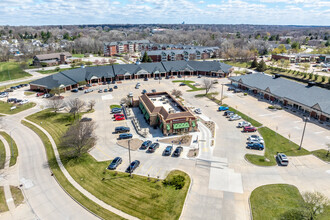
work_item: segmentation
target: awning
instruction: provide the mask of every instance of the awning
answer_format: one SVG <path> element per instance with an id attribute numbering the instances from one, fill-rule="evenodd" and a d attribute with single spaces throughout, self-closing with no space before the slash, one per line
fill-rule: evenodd
<path id="1" fill-rule="evenodd" d="M 183 123 L 179 123 L 173 124 L 173 128 L 176 129 L 189 128 L 190 127 L 189 122 L 185 122 Z"/>
<path id="2" fill-rule="evenodd" d="M 170 131 L 170 124 L 168 124 L 166 126 L 168 131 L 169 129 Z"/>
<path id="3" fill-rule="evenodd" d="M 196 122 L 194 121 L 192 121 L 192 127 L 195 127 L 196 126 Z"/>

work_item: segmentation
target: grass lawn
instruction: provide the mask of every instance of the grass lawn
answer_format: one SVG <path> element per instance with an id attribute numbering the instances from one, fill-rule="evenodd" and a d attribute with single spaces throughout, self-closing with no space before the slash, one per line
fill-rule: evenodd
<path id="1" fill-rule="evenodd" d="M 13 148 L 14 149 L 11 149 L 11 154 L 12 154 L 12 150 L 13 151 L 14 155 L 11 155 L 9 167 L 10 166 L 12 166 L 16 164 L 18 154 L 18 150 L 17 146 L 15 142 L 10 136 L 10 135 L 3 131 L 0 131 L 0 135 L 2 135 L 6 140 L 10 147 L 11 147 L 11 143 Z"/>
<path id="2" fill-rule="evenodd" d="M 14 105 L 14 104 L 1 101 L 0 102 L 0 113 L 7 114 L 15 114 L 30 108 L 34 107 L 36 104 L 32 102 L 27 103 L 22 105 Z M 14 106 L 16 106 L 16 109 L 11 110 L 10 108 Z"/>
<path id="3" fill-rule="evenodd" d="M 0 186 L 0 213 L 3 212 L 9 211 L 6 201 L 4 193 L 4 187 L 2 186 Z"/>
<path id="4" fill-rule="evenodd" d="M 24 92 L 24 95 L 28 96 L 36 94 L 36 92 Z"/>
<path id="5" fill-rule="evenodd" d="M 248 68 L 250 67 L 252 62 L 244 62 L 228 61 L 223 61 L 224 63 L 232 66 L 243 68 Z"/>
<path id="6" fill-rule="evenodd" d="M 319 158 L 320 159 L 327 162 L 330 162 L 330 152 L 329 154 L 328 151 L 324 149 L 319 149 L 321 150 L 312 151 L 312 154 Z M 327 155 L 328 154 L 328 157 Z"/>
<path id="7" fill-rule="evenodd" d="M 72 54 L 73 57 L 82 58 L 84 58 L 84 54 Z"/>
<path id="8" fill-rule="evenodd" d="M 261 186 L 257 188 L 251 193 L 250 200 L 253 218 L 254 220 L 275 219 L 280 219 L 283 214 L 291 209 L 299 208 L 305 203 L 299 191 L 295 186 L 284 184 L 273 184 L 271 185 L 267 185 Z"/>
<path id="9" fill-rule="evenodd" d="M 26 72 L 21 68 L 19 63 L 17 62 L 0 62 L 0 81 L 3 81 L 12 80 L 29 76 L 32 76 Z"/>
<path id="10" fill-rule="evenodd" d="M 5 86 L 1 86 L 0 89 L 0 91 L 2 91 L 11 87 L 12 86 L 16 86 L 22 84 L 28 84 L 33 80 L 28 80 L 30 81 L 26 81 L 17 83 L 10 84 Z"/>
<path id="11" fill-rule="evenodd" d="M 75 67 L 71 68 L 61 68 L 59 71 L 55 69 L 51 70 L 39 70 L 36 72 L 43 74 L 58 73 L 56 72 L 62 71 L 74 69 L 78 68 L 80 67 Z"/>
<path id="12" fill-rule="evenodd" d="M 115 105 L 110 105 L 110 109 L 117 108 L 121 108 L 121 106 L 119 105 L 113 104 Z"/>
<path id="13" fill-rule="evenodd" d="M 252 154 L 246 154 L 245 156 L 247 160 L 256 165 L 265 166 L 272 166 L 277 164 L 274 156 L 279 152 L 286 154 L 288 156 L 299 156 L 306 155 L 310 154 L 310 152 L 304 149 L 298 150 L 299 146 L 291 141 L 272 130 L 267 127 L 263 127 L 258 129 L 258 130 L 260 134 L 264 139 L 265 143 L 265 156 L 260 156 Z M 269 162 L 266 161 L 265 158 L 269 159 Z"/>
<path id="14" fill-rule="evenodd" d="M 59 183 L 65 190 L 68 193 L 76 200 L 85 207 L 97 215 L 104 219 L 122 219 L 122 218 L 107 210 L 90 200 L 81 193 L 74 187 L 72 185 L 66 178 L 60 169 L 56 160 L 54 152 L 51 144 L 47 136 L 39 129 L 30 123 L 26 122 L 27 121 L 22 121 L 22 124 L 28 127 L 32 130 L 39 136 L 43 143 L 46 151 L 46 154 L 48 159 L 49 167 Z"/>
<path id="15" fill-rule="evenodd" d="M 24 197 L 21 191 L 21 189 L 15 186 L 10 186 L 11 193 L 14 201 L 14 203 L 16 207 L 23 203 L 24 199 Z"/>
<path id="16" fill-rule="evenodd" d="M 250 117 L 239 111 L 234 108 L 231 107 L 225 104 L 221 105 L 223 106 L 227 106 L 229 107 L 229 111 L 235 112 L 237 114 L 242 117 L 243 120 L 250 122 L 253 126 L 258 127 L 262 126 L 263 125 L 259 122 Z"/>
<path id="17" fill-rule="evenodd" d="M 191 90 L 187 90 L 187 92 L 192 92 L 196 91 L 205 90 L 204 88 L 199 88 L 193 85 L 194 82 L 195 84 L 195 81 L 183 80 L 174 80 L 171 82 L 176 83 L 185 83 L 189 88 L 190 86 Z"/>
<path id="18" fill-rule="evenodd" d="M 6 154 L 5 147 L 2 141 L 0 139 L 0 169 L 3 169 L 5 164 Z"/>
<path id="19" fill-rule="evenodd" d="M 88 154 L 86 154 L 77 159 L 66 159 L 63 155 L 61 158 L 67 170 L 74 179 L 87 190 L 100 199 L 116 208 L 121 210 L 127 213 L 142 219 L 178 219 L 180 215 L 190 182 L 189 176 L 181 171 L 173 171 L 168 176 L 179 174 L 185 177 L 186 180 L 183 189 L 177 190 L 173 187 L 163 185 L 160 181 L 150 178 L 149 182 L 147 177 L 135 175 L 132 180 L 128 174 L 106 170 L 110 161 L 98 162 Z M 72 115 L 65 113 L 61 113 L 55 114 L 49 110 L 45 110 L 27 117 L 27 119 L 39 124 L 42 120 L 42 125 L 53 137 L 58 146 L 60 146 L 60 138 L 72 122 Z M 59 151 L 62 156 L 63 152 L 63 148 L 59 147 Z"/>

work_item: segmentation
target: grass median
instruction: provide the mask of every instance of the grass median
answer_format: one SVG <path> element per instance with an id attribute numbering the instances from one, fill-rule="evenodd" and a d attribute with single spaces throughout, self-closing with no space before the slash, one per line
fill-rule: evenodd
<path id="1" fill-rule="evenodd" d="M 5 165 L 6 155 L 5 147 L 2 141 L 0 139 L 0 169 L 3 169 Z"/>
<path id="2" fill-rule="evenodd" d="M 10 186 L 10 190 L 12 195 L 12 197 L 14 201 L 14 203 L 16 207 L 23 203 L 24 199 L 24 197 L 22 193 L 20 188 L 15 186 Z"/>
<path id="3" fill-rule="evenodd" d="M 2 131 L 0 131 L 0 135 L 2 135 L 6 140 L 10 147 L 10 148 L 12 147 L 11 151 L 11 155 L 13 153 L 10 158 L 10 162 L 9 166 L 12 166 L 16 164 L 18 155 L 18 149 L 16 143 L 6 132 Z"/>
<path id="4" fill-rule="evenodd" d="M 15 79 L 31 76 L 30 74 L 24 71 L 18 62 L 0 62 L 0 81 L 14 80 Z"/>
<path id="5" fill-rule="evenodd" d="M 64 188 L 67 193 L 69 194 L 77 201 L 89 210 L 104 219 L 122 219 L 122 218 L 107 210 L 103 208 L 89 199 L 85 196 L 72 185 L 66 178 L 62 172 L 56 160 L 55 154 L 50 141 L 46 135 L 38 128 L 32 124 L 22 120 L 22 124 L 34 131 L 38 135 L 42 141 L 44 145 L 46 152 L 47 157 L 49 166 L 52 172 L 55 176 L 60 185 Z"/>
<path id="6" fill-rule="evenodd" d="M 189 88 L 190 86 L 191 90 L 187 90 L 187 92 L 191 92 L 205 90 L 205 88 L 199 88 L 193 85 L 194 82 L 195 84 L 195 81 L 183 80 L 174 80 L 171 82 L 176 83 L 185 83 Z"/>
<path id="7" fill-rule="evenodd" d="M 248 161 L 256 165 L 265 166 L 272 166 L 277 164 L 275 157 L 275 155 L 279 152 L 286 154 L 288 156 L 301 156 L 310 154 L 310 152 L 303 148 L 300 150 L 298 150 L 299 146 L 298 145 L 279 134 L 272 130 L 267 127 L 263 127 L 258 129 L 258 130 L 260 134 L 264 139 L 265 143 L 265 155 L 263 156 L 251 154 L 246 154 L 245 156 Z"/>
<path id="8" fill-rule="evenodd" d="M 312 151 L 313 156 L 314 155 L 320 159 L 326 162 L 330 162 L 330 153 L 329 151 L 324 149 L 322 149 L 318 150 Z"/>
<path id="9" fill-rule="evenodd" d="M 190 179 L 188 175 L 180 171 L 172 171 L 167 178 L 176 175 L 182 175 L 185 179 L 185 185 L 180 191 L 171 186 L 166 186 L 156 179 L 135 175 L 131 179 L 128 174 L 124 173 L 106 170 L 110 161 L 98 162 L 90 155 L 86 154 L 79 158 L 71 159 L 67 159 L 62 155 L 63 149 L 60 145 L 60 139 L 62 135 L 66 130 L 72 121 L 72 115 L 65 113 L 60 113 L 56 114 L 48 110 L 44 110 L 26 118 L 43 126 L 53 137 L 57 145 L 60 153 L 62 162 L 72 177 L 83 187 L 95 196 L 110 205 L 124 212 L 142 219 L 178 219 L 181 213 L 183 205 L 190 183 Z"/>
<path id="10" fill-rule="evenodd" d="M 5 197 L 4 192 L 4 187 L 2 186 L 0 186 L 0 213 L 3 212 L 9 211 Z"/>
<path id="11" fill-rule="evenodd" d="M 0 113 L 7 114 L 15 114 L 20 112 L 31 108 L 35 106 L 36 104 L 37 103 L 31 102 L 21 105 L 14 105 L 14 104 L 1 101 L 0 102 Z M 12 110 L 10 109 L 15 106 L 16 106 L 16 108 Z"/>

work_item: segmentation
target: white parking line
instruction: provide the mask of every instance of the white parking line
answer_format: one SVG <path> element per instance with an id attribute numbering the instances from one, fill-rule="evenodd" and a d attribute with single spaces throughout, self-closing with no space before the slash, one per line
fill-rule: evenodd
<path id="1" fill-rule="evenodd" d="M 320 131 L 318 132 L 314 132 L 314 134 L 319 134 L 324 133 L 324 131 Z"/>

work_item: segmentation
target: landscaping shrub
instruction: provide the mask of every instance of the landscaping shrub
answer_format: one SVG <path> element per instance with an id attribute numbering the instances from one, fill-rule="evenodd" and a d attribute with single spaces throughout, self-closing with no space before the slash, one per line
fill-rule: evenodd
<path id="1" fill-rule="evenodd" d="M 244 96 L 247 96 L 247 93 L 244 93 Z"/>
<path id="2" fill-rule="evenodd" d="M 268 109 L 275 109 L 275 106 L 268 106 Z"/>
<path id="3" fill-rule="evenodd" d="M 307 78 L 307 73 L 303 73 L 303 78 Z"/>
<path id="4" fill-rule="evenodd" d="M 169 178 L 170 179 L 165 179 L 163 182 L 164 185 L 167 186 L 174 186 L 176 190 L 181 189 L 182 189 L 185 184 L 185 177 L 181 175 L 175 175 Z"/>
<path id="5" fill-rule="evenodd" d="M 324 82 L 325 82 L 326 78 L 325 76 L 322 76 L 321 81 Z"/>
<path id="6" fill-rule="evenodd" d="M 309 73 L 309 79 L 312 80 L 313 78 L 313 73 Z"/>

